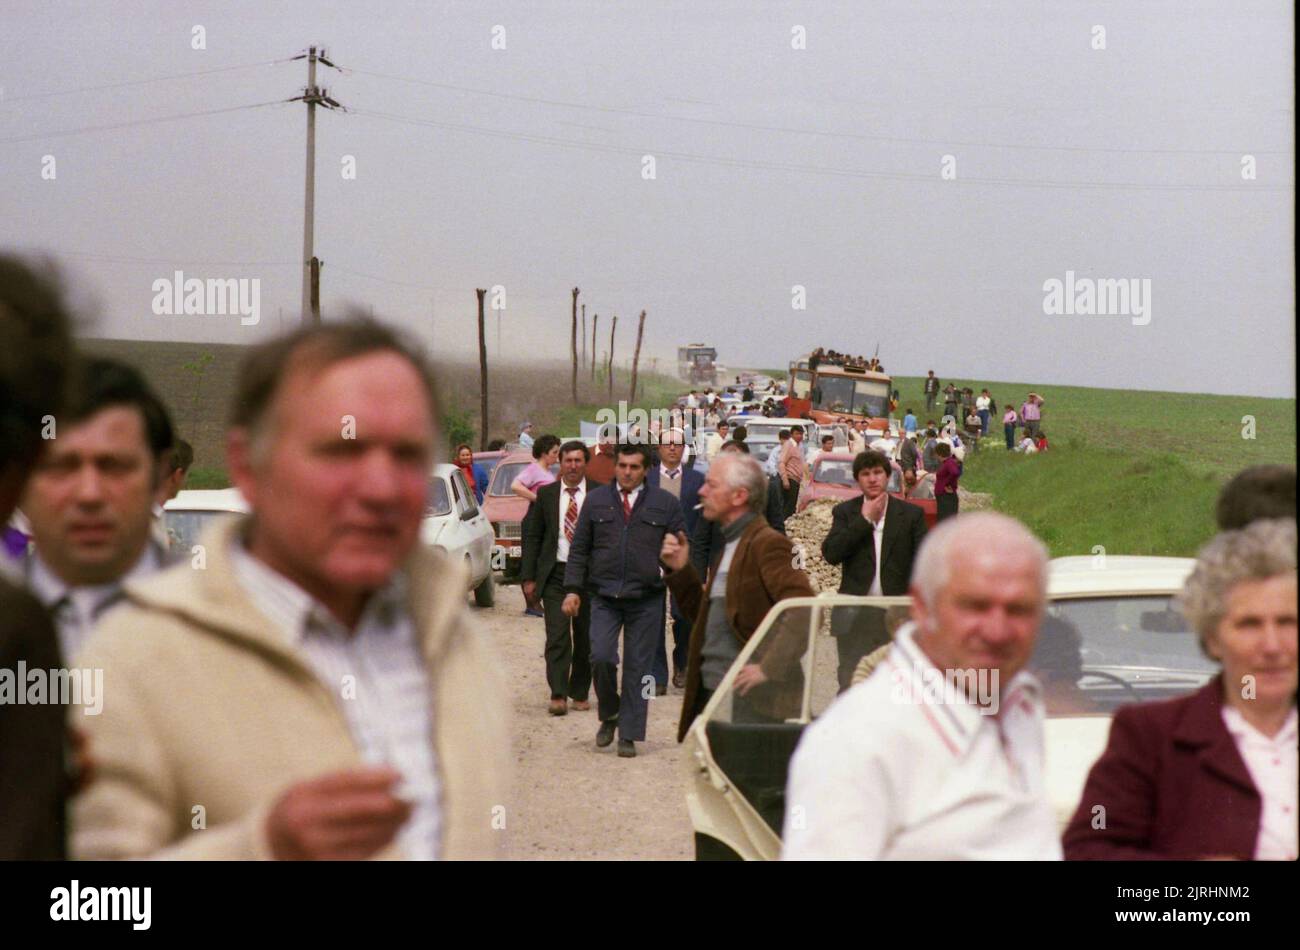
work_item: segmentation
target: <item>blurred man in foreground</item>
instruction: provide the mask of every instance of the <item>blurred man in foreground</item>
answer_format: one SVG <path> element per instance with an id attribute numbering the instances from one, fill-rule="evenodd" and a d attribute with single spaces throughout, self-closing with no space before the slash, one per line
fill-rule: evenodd
<path id="1" fill-rule="evenodd" d="M 509 743 L 498 666 L 468 620 L 466 567 L 417 544 L 437 435 L 434 387 L 422 356 L 397 334 L 372 320 L 310 326 L 251 350 L 241 369 L 227 445 L 229 472 L 251 507 L 252 516 L 220 522 L 202 539 L 200 557 L 127 588 L 129 603 L 107 618 L 91 639 L 82 662 L 103 669 L 112 692 L 101 715 L 88 720 L 99 778 L 74 809 L 73 853 L 82 858 L 304 859 L 389 857 L 460 859 L 493 856 L 500 841 Z"/>
<path id="2" fill-rule="evenodd" d="M 48 446 L 49 424 L 63 409 L 72 360 L 71 324 L 55 276 L 41 273 L 16 259 L 0 254 L 0 523 L 7 522 L 35 465 Z M 64 706 L 58 699 L 42 703 L 0 702 L 0 860 L 59 860 L 65 857 L 65 800 L 69 788 L 64 766 L 65 741 Z M 37 599 L 0 573 L 0 676 L 17 674 L 21 663 L 30 671 L 59 671 L 64 665 L 54 624 Z M 14 683 L 17 688 L 26 689 L 27 683 Z"/>
<path id="3" fill-rule="evenodd" d="M 782 856 L 789 859 L 920 860 L 1061 859 L 1061 848 L 1044 786 L 1043 706 L 1039 682 L 1024 669 L 1033 652 L 1046 601 L 1047 555 L 1043 545 L 1020 523 L 997 513 L 979 512 L 946 522 L 927 535 L 919 555 L 910 593 L 914 621 L 899 629 L 886 661 L 864 682 L 850 689 L 804 732 L 790 766 Z"/>

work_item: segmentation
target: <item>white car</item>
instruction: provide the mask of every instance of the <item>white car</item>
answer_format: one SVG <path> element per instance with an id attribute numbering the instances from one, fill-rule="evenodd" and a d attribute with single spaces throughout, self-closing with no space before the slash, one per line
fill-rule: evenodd
<path id="1" fill-rule="evenodd" d="M 471 575 L 470 587 L 479 606 L 490 607 L 494 601 L 494 586 L 491 567 L 491 552 L 494 541 L 492 528 L 478 506 L 460 470 L 454 465 L 440 464 L 435 466 L 430 478 L 425 515 L 422 522 L 420 536 L 424 544 L 440 548 L 453 557 L 463 558 L 469 566 Z M 172 546 L 189 552 L 214 520 L 249 512 L 248 504 L 237 488 L 212 490 L 183 490 L 164 505 L 163 523 Z"/>
<path id="2" fill-rule="evenodd" d="M 1195 564 L 1188 558 L 1099 556 L 1057 559 L 1049 565 L 1049 607 L 1030 668 L 1045 685 L 1047 712 L 1045 735 L 1047 793 L 1062 831 L 1075 810 L 1089 769 L 1105 748 L 1112 714 L 1118 705 L 1179 696 L 1201 687 L 1218 669 L 1201 654 L 1197 639 L 1170 603 Z M 838 694 L 836 643 L 830 625 L 851 624 L 864 608 L 894 609 L 903 621 L 910 605 L 907 597 L 854 597 L 827 592 L 817 597 L 791 599 L 777 603 L 745 646 L 685 738 L 684 761 L 688 774 L 687 804 L 695 832 L 697 859 L 776 859 L 780 854 L 788 764 L 805 726 L 824 711 Z M 761 658 L 777 639 L 798 641 L 790 653 L 803 655 L 790 671 L 793 702 L 784 721 L 756 723 L 746 712 L 746 700 L 734 691 L 735 674 L 746 664 Z"/>
<path id="3" fill-rule="evenodd" d="M 491 607 L 494 602 L 494 581 L 492 571 L 492 549 L 495 543 L 495 535 L 490 523 L 479 507 L 459 468 L 451 464 L 436 464 L 430 479 L 425 516 L 421 526 L 421 539 L 424 544 L 440 548 L 452 557 L 465 560 L 471 575 L 470 587 L 473 591 L 476 604 L 481 607 Z"/>

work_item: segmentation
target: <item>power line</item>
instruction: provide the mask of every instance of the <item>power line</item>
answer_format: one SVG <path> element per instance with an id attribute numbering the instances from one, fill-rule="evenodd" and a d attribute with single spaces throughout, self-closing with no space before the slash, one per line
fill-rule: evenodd
<path id="1" fill-rule="evenodd" d="M 763 160 L 713 156 L 651 148 L 639 148 L 578 141 L 531 133 L 522 133 L 471 125 L 397 115 L 369 110 L 353 109 L 352 114 L 403 124 L 440 128 L 472 134 L 543 144 L 564 148 L 639 156 L 646 154 L 670 158 L 689 163 L 769 170 L 802 172 L 839 177 L 901 181 L 946 185 L 953 184 L 971 184 L 1037 188 L 1117 190 L 1125 191 L 1288 192 L 1293 188 L 1257 185 L 1229 186 L 1128 182 L 1068 181 L 1040 179 L 1019 179 L 963 176 L 948 182 L 933 174 L 876 171 Z"/>
<path id="2" fill-rule="evenodd" d="M 273 100 L 265 102 L 208 110 L 126 121 L 95 126 L 87 126 L 75 129 L 53 131 L 0 139 L 0 143 L 9 143 L 35 141 L 53 138 L 64 137 L 93 132 L 109 131 L 118 129 L 166 122 L 190 118 L 222 114 L 284 104 L 291 100 Z"/>
<path id="3" fill-rule="evenodd" d="M 274 60 L 219 67 L 203 70 L 89 86 L 9 97 L 4 97 L 1 101 L 6 103 L 49 98 L 65 95 L 128 87 L 158 82 L 197 77 L 237 70 L 277 65 L 293 61 L 293 57 Z"/>
<path id="4" fill-rule="evenodd" d="M 1239 155 L 1245 152 L 1257 155 L 1293 154 L 1291 149 L 1187 149 L 1042 145 L 880 135 L 863 133 L 842 132 L 666 114 L 503 92 L 382 73 L 351 67 L 340 67 L 340 71 L 441 89 L 509 100 L 636 117 L 740 129 L 863 141 L 932 146 L 1077 153 L 1183 155 Z"/>
<path id="5" fill-rule="evenodd" d="M 110 263 L 134 263 L 170 266 L 188 265 L 193 266 L 236 266 L 240 267 L 267 266 L 300 266 L 298 261 L 249 261 L 205 260 L 182 258 L 147 258 L 118 255 L 108 255 L 60 250 L 57 255 L 97 262 Z"/>

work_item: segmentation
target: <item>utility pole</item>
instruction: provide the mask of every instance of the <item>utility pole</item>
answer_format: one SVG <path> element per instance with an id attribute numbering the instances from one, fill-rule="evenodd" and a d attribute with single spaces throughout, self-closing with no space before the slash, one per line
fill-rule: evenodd
<path id="1" fill-rule="evenodd" d="M 309 312 L 312 322 L 320 324 L 320 276 L 322 264 L 319 258 L 312 256 L 310 260 L 309 275 L 310 279 L 309 296 Z M 370 311 L 373 319 L 373 304 Z"/>
<path id="2" fill-rule="evenodd" d="M 629 400 L 629 406 L 636 405 L 639 356 L 641 351 L 646 311 L 642 309 L 639 318 L 638 332 L 631 370 L 631 394 Z"/>
<path id="3" fill-rule="evenodd" d="M 577 319 L 579 288 L 575 287 L 572 292 L 571 339 L 571 356 L 572 368 L 571 379 L 572 397 L 574 405 L 578 405 L 577 383 L 578 361 L 578 354 L 577 337 L 578 331 Z"/>
<path id="4" fill-rule="evenodd" d="M 608 391 L 610 403 L 612 402 L 614 378 L 613 370 L 614 362 L 614 345 L 617 322 L 617 315 L 614 315 L 612 321 L 609 355 L 608 356 Z"/>
<path id="5" fill-rule="evenodd" d="M 313 275 L 318 278 L 318 268 L 313 265 L 314 258 L 315 113 L 315 109 L 318 104 L 331 109 L 343 109 L 341 105 L 328 95 L 328 91 L 316 86 L 316 65 L 318 61 L 337 69 L 327 58 L 323 48 L 318 54 L 316 46 L 311 46 L 307 53 L 293 59 L 308 59 L 308 82 L 303 94 L 288 101 L 304 101 L 307 105 L 307 121 L 304 220 L 302 306 L 301 312 L 303 321 L 314 320 L 319 323 L 319 307 L 313 309 L 312 300 Z"/>
<path id="6" fill-rule="evenodd" d="M 594 384 L 596 377 L 597 343 L 596 344 L 599 316 L 594 312 L 593 318 L 591 353 L 591 379 Z"/>
<path id="7" fill-rule="evenodd" d="M 587 353 L 586 330 L 587 325 L 585 311 L 585 302 L 581 305 L 582 317 L 582 357 L 581 364 L 584 369 L 587 364 Z"/>
<path id="8" fill-rule="evenodd" d="M 486 289 L 476 289 L 478 304 L 478 333 L 480 372 L 480 386 L 481 392 L 480 407 L 481 413 L 480 436 L 480 451 L 486 451 L 488 440 L 488 385 L 487 352 L 485 334 L 484 302 Z"/>

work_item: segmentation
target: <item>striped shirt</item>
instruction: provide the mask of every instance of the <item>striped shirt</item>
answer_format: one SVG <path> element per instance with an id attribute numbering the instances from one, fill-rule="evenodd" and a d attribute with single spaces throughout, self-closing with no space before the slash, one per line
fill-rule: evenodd
<path id="1" fill-rule="evenodd" d="M 408 856 L 419 861 L 438 858 L 441 828 L 440 785 L 433 742 L 431 687 L 409 606 L 405 576 L 399 574 L 369 598 L 354 632 L 349 632 L 326 608 L 291 581 L 250 555 L 241 543 L 233 545 L 234 574 L 255 605 L 283 635 L 286 643 L 300 652 L 309 667 L 336 700 L 365 763 L 390 766 L 404 777 L 392 793 L 414 804 L 411 816 L 398 834 L 398 844 Z"/>

